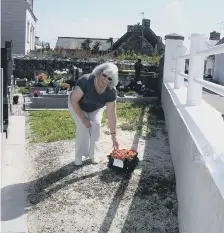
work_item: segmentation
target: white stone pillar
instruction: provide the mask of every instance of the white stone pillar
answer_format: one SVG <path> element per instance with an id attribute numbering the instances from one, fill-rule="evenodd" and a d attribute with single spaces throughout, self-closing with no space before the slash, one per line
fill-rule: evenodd
<path id="1" fill-rule="evenodd" d="M 174 87 L 175 89 L 179 89 L 182 85 L 183 87 L 184 81 L 184 77 L 181 77 L 179 74 L 179 72 L 183 72 L 184 74 L 185 68 L 185 60 L 186 59 L 182 58 L 179 57 L 185 55 L 187 48 L 183 45 L 181 45 L 177 47 L 177 52 L 175 69 L 175 78 Z"/>
<path id="2" fill-rule="evenodd" d="M 165 37 L 165 50 L 164 67 L 163 78 L 163 82 L 174 82 L 175 80 L 175 74 L 173 71 L 175 68 L 175 62 L 174 58 L 176 57 L 177 53 L 177 47 L 183 45 L 184 37 L 174 33 L 173 34 L 167 35 Z"/>
<path id="3" fill-rule="evenodd" d="M 1 68 L 0 71 L 0 133 L 2 137 L 3 131 L 3 68 Z"/>
<path id="4" fill-rule="evenodd" d="M 187 101 L 187 105 L 192 106 L 196 106 L 200 104 L 202 97 L 202 85 L 195 82 L 195 78 L 202 79 L 203 79 L 204 71 L 204 63 L 205 57 L 200 55 L 196 55 L 197 51 L 201 50 L 206 49 L 206 38 L 204 35 L 200 34 L 192 34 L 189 39 L 191 40 L 190 49 L 189 71 L 188 78 L 188 84 Z"/>

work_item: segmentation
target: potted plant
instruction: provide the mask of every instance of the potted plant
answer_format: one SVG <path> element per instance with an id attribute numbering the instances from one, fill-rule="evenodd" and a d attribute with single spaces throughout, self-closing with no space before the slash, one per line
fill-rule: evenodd
<path id="1" fill-rule="evenodd" d="M 13 104 L 18 104 L 19 97 L 20 96 L 17 95 L 13 96 Z"/>
<path id="2" fill-rule="evenodd" d="M 139 161 L 138 155 L 137 151 L 136 151 L 132 149 L 120 149 L 118 150 L 114 150 L 107 156 L 108 158 L 108 167 L 111 168 L 121 169 L 125 171 L 133 171 L 137 165 Z"/>
<path id="3" fill-rule="evenodd" d="M 61 83 L 60 84 L 61 90 L 66 90 L 70 88 L 70 85 L 64 82 L 63 82 Z"/>
<path id="4" fill-rule="evenodd" d="M 39 92 L 38 90 L 34 90 L 33 92 L 33 96 L 36 97 L 38 97 L 40 93 Z"/>

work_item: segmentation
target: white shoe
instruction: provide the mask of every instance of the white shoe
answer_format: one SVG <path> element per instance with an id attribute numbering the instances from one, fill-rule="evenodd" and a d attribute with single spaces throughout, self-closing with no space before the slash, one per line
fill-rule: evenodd
<path id="1" fill-rule="evenodd" d="M 94 164 L 98 164 L 100 161 L 97 159 L 93 158 L 92 160 L 91 158 L 91 163 Z"/>

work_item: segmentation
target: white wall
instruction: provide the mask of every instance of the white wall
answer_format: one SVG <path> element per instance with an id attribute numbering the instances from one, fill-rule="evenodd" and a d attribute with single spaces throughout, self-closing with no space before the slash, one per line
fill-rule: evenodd
<path id="1" fill-rule="evenodd" d="M 27 27 L 27 20 L 29 20 L 34 27 L 35 29 L 36 25 L 32 15 L 31 14 L 28 9 L 29 5 L 24 1 L 26 0 L 1 0 L 1 46 L 4 47 L 5 45 L 5 41 L 8 41 L 13 40 L 13 53 L 16 54 L 23 54 L 31 50 L 29 49 L 34 49 L 35 36 L 35 32 L 33 36 L 32 35 L 31 43 L 27 43 L 27 31 L 26 33 Z"/>
<path id="2" fill-rule="evenodd" d="M 214 80 L 221 84 L 222 85 L 224 85 L 224 54 L 219 54 L 215 56 L 214 74 Z"/>
<path id="3" fill-rule="evenodd" d="M 213 76 L 214 74 L 214 59 L 209 58 L 206 60 L 205 75 L 209 75 L 209 74 Z M 209 70 L 211 70 L 211 73 L 209 73 Z"/>
<path id="4" fill-rule="evenodd" d="M 13 46 L 13 53 L 25 53 L 25 22 L 25 9 L 26 5 L 24 0 L 1 0 L 1 31 L 1 46 L 5 48 L 5 41 L 8 41 L 13 40 L 14 45 Z"/>
<path id="5" fill-rule="evenodd" d="M 164 83 L 162 93 L 162 103 L 166 121 L 169 137 L 170 150 L 175 170 L 176 178 L 176 188 L 179 206 L 178 216 L 181 233 L 223 233 L 224 231 L 224 152 L 223 140 L 224 138 L 224 124 L 220 113 L 203 101 L 200 106 L 190 107 L 186 107 L 187 90 L 185 86 L 178 89 L 174 89 L 174 83 Z M 212 154 L 213 152 L 210 146 L 222 157 L 214 161 Z"/>
<path id="6" fill-rule="evenodd" d="M 25 42 L 26 40 L 25 45 L 25 51 L 27 54 L 30 50 L 34 50 L 35 42 L 36 27 L 36 23 L 34 19 L 29 10 L 26 10 L 26 29 L 25 33 L 26 37 Z"/>

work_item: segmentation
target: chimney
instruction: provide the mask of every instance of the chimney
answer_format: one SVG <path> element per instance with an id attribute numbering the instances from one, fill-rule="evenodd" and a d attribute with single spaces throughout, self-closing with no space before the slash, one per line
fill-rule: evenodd
<path id="1" fill-rule="evenodd" d="M 219 41 L 220 39 L 220 33 L 219 33 L 215 31 L 211 32 L 210 33 L 210 40 L 215 40 Z"/>
<path id="2" fill-rule="evenodd" d="M 142 26 L 146 29 L 150 29 L 150 25 L 151 21 L 150 19 L 142 19 Z"/>

